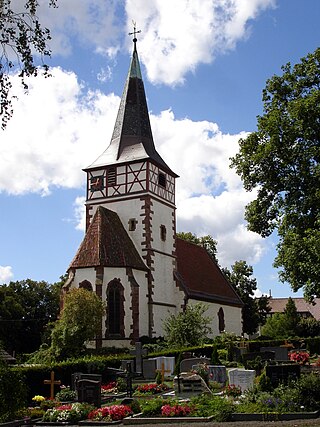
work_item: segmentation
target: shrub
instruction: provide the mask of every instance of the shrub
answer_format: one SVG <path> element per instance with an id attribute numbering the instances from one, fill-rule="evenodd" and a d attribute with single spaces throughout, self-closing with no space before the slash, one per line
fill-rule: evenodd
<path id="1" fill-rule="evenodd" d="M 204 395 L 200 395 L 195 397 L 190 400 L 190 404 L 195 408 L 193 412 L 193 416 L 207 417 L 212 416 L 215 421 L 220 422 L 224 422 L 229 420 L 234 409 L 233 403 L 227 400 L 217 396 Z"/>
<path id="2" fill-rule="evenodd" d="M 130 415 L 133 413 L 131 409 L 128 405 L 110 405 L 112 406 L 108 406 L 91 411 L 89 415 L 88 416 L 89 419 L 93 421 L 120 421 L 124 418 Z"/>
<path id="3" fill-rule="evenodd" d="M 140 404 L 143 415 L 147 416 L 151 416 L 160 415 L 161 413 L 161 408 L 164 404 L 166 401 L 162 398 L 158 397 L 150 400 L 141 402 Z"/>
<path id="4" fill-rule="evenodd" d="M 172 405 L 168 404 L 161 407 L 161 415 L 165 417 L 180 417 L 187 416 L 191 414 L 193 408 L 190 406 L 186 404 L 176 404 Z"/>
<path id="5" fill-rule="evenodd" d="M 301 365 L 304 365 L 308 363 L 309 361 L 310 356 L 309 353 L 302 351 L 294 351 L 289 353 L 289 358 L 291 361 L 295 361 L 297 363 Z"/>
<path id="6" fill-rule="evenodd" d="M 9 367 L 4 364 L 4 362 L 0 362 L 0 422 L 6 422 L 15 419 L 16 413 L 26 405 L 26 387 L 23 375 L 20 373 L 16 372 Z"/>
<path id="7" fill-rule="evenodd" d="M 70 389 L 70 387 L 62 386 L 59 392 L 58 393 L 57 392 L 55 397 L 57 401 L 71 401 L 75 400 L 76 396 L 76 391 Z"/>
<path id="8" fill-rule="evenodd" d="M 91 411 L 93 410 L 93 406 L 86 403 L 72 403 L 74 404 L 63 405 L 56 407 L 52 409 L 48 409 L 45 413 L 43 417 L 43 421 L 50 422 L 77 422 L 86 419 Z"/>

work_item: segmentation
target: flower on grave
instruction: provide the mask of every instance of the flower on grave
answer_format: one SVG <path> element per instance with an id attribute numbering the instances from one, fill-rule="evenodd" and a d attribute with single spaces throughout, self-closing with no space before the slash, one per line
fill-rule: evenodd
<path id="1" fill-rule="evenodd" d="M 198 374 L 208 385 L 209 375 L 209 369 L 207 364 L 205 363 L 200 363 L 191 371 L 196 374 Z"/>
<path id="2" fill-rule="evenodd" d="M 229 384 L 228 387 L 227 385 L 223 391 L 226 396 L 237 397 L 239 397 L 241 394 L 242 393 L 241 388 L 240 386 L 236 386 L 235 384 Z"/>
<path id="3" fill-rule="evenodd" d="M 36 402 L 41 402 L 45 400 L 45 397 L 44 397 L 40 395 L 36 395 L 31 399 Z"/>
<path id="4" fill-rule="evenodd" d="M 86 403 L 78 403 L 62 405 L 47 410 L 44 415 L 42 421 L 51 422 L 77 422 L 83 420 L 87 418 L 89 413 L 93 410 L 93 406 Z"/>
<path id="5" fill-rule="evenodd" d="M 169 388 L 166 384 L 162 383 L 163 384 L 150 383 L 148 384 L 146 384 L 137 386 L 137 387 L 134 394 L 137 395 L 143 394 L 144 395 L 153 395 L 162 393 L 168 390 Z"/>
<path id="6" fill-rule="evenodd" d="M 90 412 L 88 416 L 88 419 L 94 421 L 120 421 L 124 418 L 128 416 L 133 414 L 133 413 L 130 407 L 126 405 L 110 405 L 112 406 L 107 406 L 102 408 L 96 409 Z"/>
<path id="7" fill-rule="evenodd" d="M 103 385 L 101 385 L 101 394 L 103 395 L 114 394 L 118 392 L 117 385 L 118 384 L 114 381 L 112 381 L 107 384 Z"/>
<path id="8" fill-rule="evenodd" d="M 161 407 L 161 415 L 167 417 L 181 417 L 191 415 L 189 414 L 193 411 L 192 410 L 191 406 L 185 405 L 181 405 L 177 404 L 172 406 L 168 404 Z"/>
<path id="9" fill-rule="evenodd" d="M 302 365 L 308 364 L 310 356 L 308 352 L 302 351 L 293 351 L 289 353 L 289 360 L 294 361 L 299 364 Z"/>

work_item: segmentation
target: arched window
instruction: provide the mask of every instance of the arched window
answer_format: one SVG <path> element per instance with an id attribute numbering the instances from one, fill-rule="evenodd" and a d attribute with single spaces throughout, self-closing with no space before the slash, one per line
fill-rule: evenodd
<path id="1" fill-rule="evenodd" d="M 91 282 L 87 280 L 83 280 L 83 281 L 79 283 L 79 288 L 81 288 L 85 289 L 89 291 L 92 291 L 93 289 Z"/>
<path id="2" fill-rule="evenodd" d="M 107 309 L 106 332 L 106 337 L 110 337 L 117 338 L 124 337 L 124 289 L 121 284 L 119 279 L 113 279 L 107 286 Z"/>
<path id="3" fill-rule="evenodd" d="M 225 326 L 224 311 L 222 307 L 221 306 L 218 312 L 218 318 L 219 332 L 221 333 L 225 330 Z"/>

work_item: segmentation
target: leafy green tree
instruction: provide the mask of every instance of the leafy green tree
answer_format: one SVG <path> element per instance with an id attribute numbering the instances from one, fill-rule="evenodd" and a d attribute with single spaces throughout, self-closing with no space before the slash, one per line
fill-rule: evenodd
<path id="1" fill-rule="evenodd" d="M 243 332 L 249 334 L 249 335 L 255 333 L 260 323 L 259 307 L 257 302 L 254 297 L 254 293 L 257 289 L 257 280 L 252 276 L 253 272 L 253 268 L 245 263 L 247 262 L 242 260 L 240 261 L 236 261 L 231 267 L 231 272 L 226 267 L 223 271 L 227 278 L 234 288 L 242 300 L 244 304 L 242 311 L 243 328 Z"/>
<path id="2" fill-rule="evenodd" d="M 320 336 L 320 321 L 314 318 L 314 317 L 311 317 L 307 318 L 301 318 L 297 326 L 297 335 L 300 337 L 313 337 Z"/>
<path id="3" fill-rule="evenodd" d="M 212 259 L 218 264 L 217 256 L 217 241 L 213 239 L 213 237 L 209 235 L 198 237 L 194 234 L 190 232 L 180 232 L 175 235 L 179 238 L 204 247 Z"/>
<path id="4" fill-rule="evenodd" d="M 208 306 L 202 303 L 198 303 L 193 305 L 187 305 L 186 309 L 176 315 L 171 314 L 170 316 L 165 319 L 163 325 L 165 333 L 165 337 L 169 345 L 175 347 L 193 346 L 201 344 L 212 331 L 210 325 L 213 321 L 209 316 L 205 316 Z"/>
<path id="5" fill-rule="evenodd" d="M 56 323 L 51 335 L 52 340 L 50 352 L 57 359 L 63 359 L 79 355 L 85 346 L 85 342 L 94 339 L 101 326 L 102 318 L 105 313 L 105 306 L 100 297 L 93 292 L 81 288 L 79 289 L 71 289 L 66 295 L 64 301 L 64 306 L 60 318 Z"/>
<path id="6" fill-rule="evenodd" d="M 271 310 L 271 308 L 269 304 L 270 297 L 269 297 L 265 295 L 260 296 L 262 297 L 256 298 L 256 301 L 258 309 L 259 321 L 259 325 L 261 325 L 265 324 L 267 317 Z"/>
<path id="7" fill-rule="evenodd" d="M 297 327 L 299 323 L 301 318 L 297 311 L 297 309 L 294 300 L 290 297 L 289 297 L 285 308 L 284 313 L 286 319 L 287 331 L 287 335 L 289 336 L 293 336 L 297 335 Z"/>
<path id="8" fill-rule="evenodd" d="M 45 76 L 49 76 L 48 67 L 44 62 L 44 57 L 50 56 L 50 51 L 46 43 L 51 39 L 49 29 L 43 28 L 37 16 L 38 0 L 26 0 L 17 2 L 9 0 L 0 0 L 0 105 L 1 127 L 4 129 L 13 112 L 11 90 L 12 88 L 9 76 L 10 71 L 14 71 L 18 69 L 22 84 L 26 90 L 28 87 L 24 78 L 31 76 L 37 76 L 38 70 L 35 61 L 36 54 L 40 57 L 41 63 Z M 48 0 L 49 6 L 56 7 L 56 0 Z"/>
<path id="9" fill-rule="evenodd" d="M 39 282 L 28 279 L 20 281 L 12 282 L 0 286 L 0 341 L 2 341 L 6 349 L 20 353 L 29 353 L 34 351 L 40 346 L 44 332 L 48 323 L 56 320 L 59 312 L 59 306 L 61 282 L 50 284 L 44 281 Z"/>
<path id="10" fill-rule="evenodd" d="M 247 205 L 245 216 L 248 222 L 248 228 L 264 237 L 268 236 L 276 229 L 279 236 L 278 251 L 274 266 L 281 268 L 280 279 L 289 282 L 294 292 L 303 287 L 305 297 L 310 300 L 315 296 L 320 296 L 320 163 L 320 47 L 314 53 L 309 54 L 293 67 L 289 63 L 282 67 L 283 76 L 274 76 L 267 81 L 263 94 L 264 114 L 257 119 L 257 131 L 252 133 L 246 138 L 239 141 L 240 149 L 238 154 L 231 159 L 231 165 L 241 177 L 247 191 L 257 190 L 257 198 Z"/>
<path id="11" fill-rule="evenodd" d="M 261 331 L 262 335 L 267 336 L 271 338 L 276 339 L 288 338 L 288 333 L 286 319 L 285 315 L 282 313 L 276 313 L 271 317 L 269 317 L 264 325 L 262 326 Z"/>

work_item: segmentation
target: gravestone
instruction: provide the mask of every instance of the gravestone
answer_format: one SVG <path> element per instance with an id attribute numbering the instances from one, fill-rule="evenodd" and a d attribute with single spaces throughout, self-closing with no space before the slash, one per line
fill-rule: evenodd
<path id="1" fill-rule="evenodd" d="M 142 343 L 140 342 L 136 342 L 135 344 L 135 348 L 134 350 L 130 350 L 130 354 L 135 356 L 135 363 L 134 368 L 135 372 L 140 373 L 144 372 L 143 371 L 143 356 L 146 356 L 147 354 L 147 350 L 142 348 Z"/>
<path id="2" fill-rule="evenodd" d="M 78 402 L 85 402 L 93 405 L 98 408 L 101 407 L 101 381 L 97 381 L 86 379 L 80 379 L 77 383 L 77 390 Z"/>
<path id="3" fill-rule="evenodd" d="M 160 356 L 162 357 L 157 357 L 155 358 L 156 362 L 156 369 L 159 370 L 165 370 L 169 376 L 173 374 L 175 366 L 175 357 L 170 357 Z"/>
<path id="4" fill-rule="evenodd" d="M 287 361 L 288 359 L 288 347 L 282 346 L 278 346 L 280 347 L 262 347 L 260 348 L 260 352 L 273 352 L 275 353 L 274 360 L 279 361 Z"/>
<path id="5" fill-rule="evenodd" d="M 146 379 L 155 379 L 156 375 L 157 363 L 155 358 L 151 358 L 149 359 L 144 359 L 143 362 L 143 377 Z"/>
<path id="6" fill-rule="evenodd" d="M 99 374 L 90 374 L 78 372 L 75 373 L 73 373 L 71 377 L 71 389 L 75 391 L 77 391 L 77 384 L 79 380 L 83 380 L 83 379 L 95 381 L 99 381 L 101 385 L 102 380 L 102 376 Z"/>
<path id="7" fill-rule="evenodd" d="M 133 360 L 127 359 L 129 360 L 121 360 L 121 367 L 120 369 L 124 371 L 127 370 L 128 364 L 130 364 L 131 368 L 130 367 L 131 371 L 131 372 L 135 372 L 134 366 L 135 366 L 134 360 Z"/>
<path id="8" fill-rule="evenodd" d="M 296 379 L 300 377 L 301 368 L 300 365 L 296 364 L 292 364 L 284 365 L 286 364 L 281 364 L 279 365 L 270 365 L 266 366 L 266 374 L 270 379 L 273 386 L 275 387 L 282 383 L 286 384 L 289 380 L 294 379 Z"/>
<path id="9" fill-rule="evenodd" d="M 250 370 L 234 368 L 235 369 L 230 369 L 228 372 L 229 382 L 230 386 L 232 384 L 238 387 L 240 387 L 242 392 L 249 389 L 253 387 L 254 383 L 255 375 L 255 370 Z"/>
<path id="10" fill-rule="evenodd" d="M 209 379 L 225 386 L 227 381 L 227 373 L 226 366 L 222 365 L 208 365 L 209 375 Z"/>
<path id="11" fill-rule="evenodd" d="M 185 397 L 189 397 L 193 395 L 196 395 L 204 393 L 211 394 L 210 390 L 203 379 L 202 379 L 200 375 L 196 374 L 191 374 L 186 372 L 174 377 L 174 389 L 176 395 L 185 395 Z"/>
<path id="12" fill-rule="evenodd" d="M 206 358 L 189 358 L 187 359 L 183 359 L 180 363 L 180 372 L 189 372 L 191 371 L 193 366 L 195 365 L 204 364 L 208 364 L 210 363 L 210 359 Z"/>

